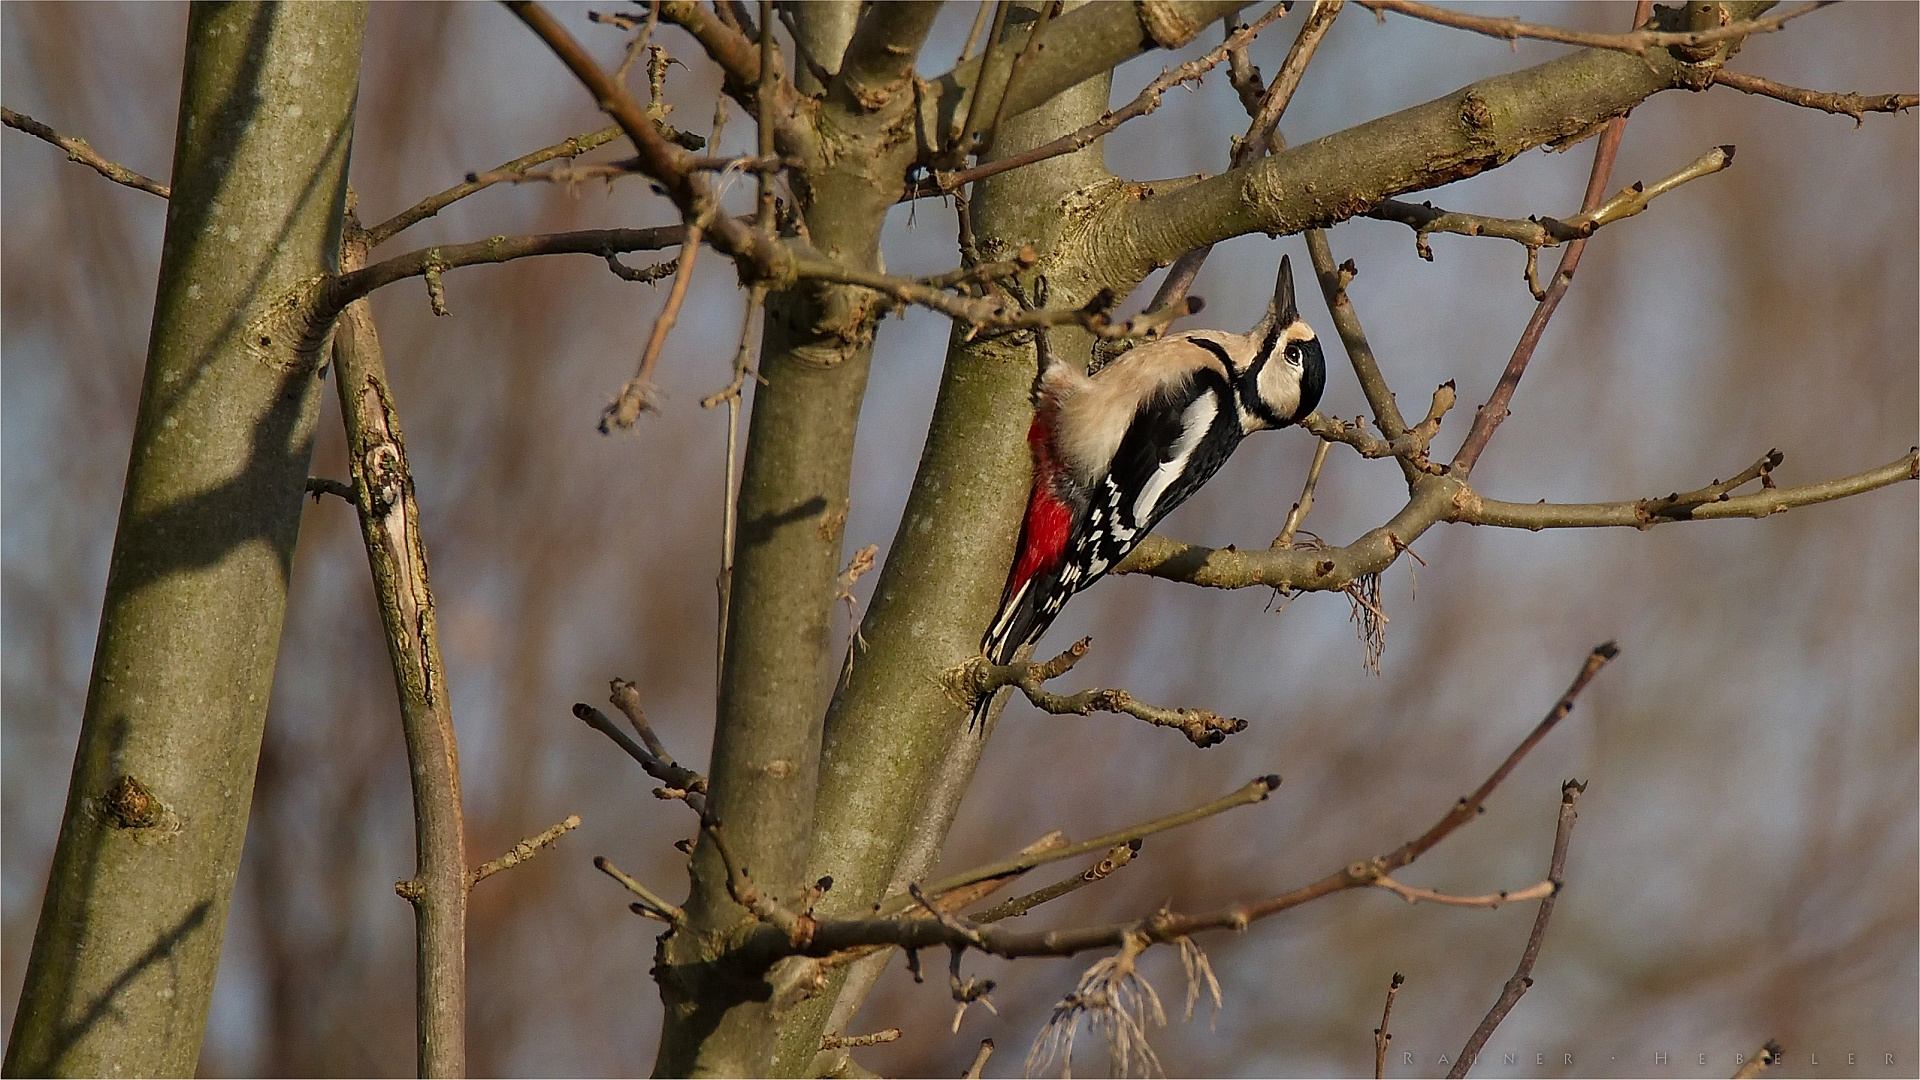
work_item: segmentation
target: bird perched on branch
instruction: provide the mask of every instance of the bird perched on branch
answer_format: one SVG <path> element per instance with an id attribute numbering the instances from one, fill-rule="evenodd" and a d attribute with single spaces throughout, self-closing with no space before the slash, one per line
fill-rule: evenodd
<path id="1" fill-rule="evenodd" d="M 1282 256 L 1272 300 L 1263 319 L 1244 335 L 1204 329 L 1183 332 L 1128 350 L 1092 375 L 1053 359 L 1042 331 L 1036 331 L 1042 360 L 1028 440 L 1034 457 L 1034 480 L 1017 550 L 999 609 L 980 646 L 987 660 L 1001 666 L 1042 636 L 1068 599 L 1117 565 L 1156 524 L 1209 480 L 1248 433 L 1300 423 L 1318 404 L 1326 377 L 1322 349 L 1313 331 L 1298 315 L 1289 260 Z M 983 722 L 995 695 L 985 693 L 974 704 L 971 725 Z"/>

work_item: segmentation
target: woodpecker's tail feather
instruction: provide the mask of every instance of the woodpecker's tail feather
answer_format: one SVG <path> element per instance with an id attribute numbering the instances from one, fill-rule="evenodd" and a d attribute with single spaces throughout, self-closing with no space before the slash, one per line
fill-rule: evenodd
<path id="1" fill-rule="evenodd" d="M 998 689 L 981 695 L 976 701 L 971 712 L 967 728 L 969 732 L 983 731 L 989 714 L 999 693 Z"/>

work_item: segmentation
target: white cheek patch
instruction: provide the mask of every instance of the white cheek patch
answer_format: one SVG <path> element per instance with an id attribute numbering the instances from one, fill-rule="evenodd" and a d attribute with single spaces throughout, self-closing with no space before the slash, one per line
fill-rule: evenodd
<path id="1" fill-rule="evenodd" d="M 1282 332 L 1279 346 L 1263 367 L 1258 378 L 1257 389 L 1262 400 L 1276 415 L 1289 418 L 1298 409 L 1303 368 L 1299 365 L 1289 362 L 1285 354 L 1286 347 L 1295 343 L 1314 340 L 1316 336 L 1305 323 L 1294 323 Z"/>
<path id="2" fill-rule="evenodd" d="M 1208 393 L 1198 398 L 1184 410 L 1182 433 L 1173 448 L 1170 458 L 1159 466 L 1145 484 L 1135 502 L 1132 517 L 1137 522 L 1149 521 L 1154 507 L 1170 484 L 1186 470 L 1187 464 L 1217 416 L 1218 406 L 1214 394 Z"/>

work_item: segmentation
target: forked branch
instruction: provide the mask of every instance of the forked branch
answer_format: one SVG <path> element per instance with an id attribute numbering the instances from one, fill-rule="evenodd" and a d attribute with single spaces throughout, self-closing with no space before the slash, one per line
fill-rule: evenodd
<path id="1" fill-rule="evenodd" d="M 1203 709 L 1163 708 L 1140 702 L 1123 689 L 1089 689 L 1066 695 L 1046 691 L 1043 683 L 1067 673 L 1089 650 L 1091 638 L 1083 638 L 1053 659 L 1041 663 L 1023 662 L 995 665 L 978 656 L 952 674 L 951 680 L 970 702 L 1008 685 L 1018 688 L 1037 708 L 1055 715 L 1088 715 L 1094 712 L 1126 713 L 1155 726 L 1175 728 L 1198 747 L 1210 747 L 1247 728 L 1246 720 L 1224 717 Z"/>

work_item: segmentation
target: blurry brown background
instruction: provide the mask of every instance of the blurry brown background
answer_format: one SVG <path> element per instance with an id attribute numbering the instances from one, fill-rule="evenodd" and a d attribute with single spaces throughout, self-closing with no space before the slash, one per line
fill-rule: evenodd
<path id="1" fill-rule="evenodd" d="M 1133 867 L 1030 920 L 1066 922 L 1215 904 L 1296 885 L 1411 837 L 1478 781 L 1541 715 L 1594 643 L 1617 637 L 1624 654 L 1474 824 L 1402 876 L 1406 882 L 1471 894 L 1533 883 L 1545 869 L 1560 779 L 1588 779 L 1563 896 L 1530 992 L 1490 1045 L 1475 1075 L 1724 1075 L 1767 1036 L 1786 1043 L 1793 1075 L 1912 1075 L 1917 1066 L 1916 491 L 1910 484 L 1766 520 L 1540 535 L 1442 525 L 1386 576 L 1387 643 L 1379 677 L 1368 675 L 1341 596 L 1211 592 L 1145 579 L 1114 579 L 1071 605 L 1049 643 L 1098 632 L 1071 685 L 1123 685 L 1153 702 L 1202 705 L 1251 719 L 1251 730 L 1205 752 L 1124 718 L 1048 718 L 1011 706 L 951 838 L 950 867 L 996 854 L 1056 826 L 1080 837 L 1197 802 L 1272 770 L 1287 780 L 1270 802 L 1149 842 Z M 597 411 L 626 376 L 665 291 L 618 281 L 595 259 L 568 256 L 450 273 L 447 319 L 432 317 L 418 281 L 374 297 L 423 500 L 459 728 L 474 862 L 573 812 L 586 822 L 555 851 L 476 890 L 472 928 L 472 1066 L 477 1074 L 632 1074 L 650 1069 L 660 1010 L 648 970 L 654 931 L 587 862 L 601 852 L 675 898 L 685 882 L 671 846 L 693 823 L 567 708 L 630 676 L 681 759 L 702 762 L 709 741 L 724 422 L 697 402 L 724 382 L 741 303 L 722 260 L 706 260 L 661 368 L 666 407 L 624 438 L 596 434 Z M 1654 496 L 1729 475 L 1778 445 L 1786 484 L 1855 472 L 1890 460 L 1916 441 L 1916 119 L 1830 117 L 1722 89 L 1656 96 L 1629 123 L 1614 185 L 1666 175 L 1716 143 L 1738 144 L 1738 163 L 1600 234 L 1475 482 L 1489 496 L 1560 501 Z M 4 1002 L 11 1023 L 77 733 L 143 358 L 164 209 L 11 130 L 4 146 Z M 256 802 L 202 1068 L 207 1074 L 390 1074 L 412 1067 L 412 920 L 391 886 L 413 865 L 406 775 L 389 676 L 352 511 L 334 500 L 307 509 Z M 1534 910 L 1418 908 L 1370 891 L 1340 895 L 1204 944 L 1225 988 L 1225 1010 L 1153 1036 L 1170 1074 L 1364 1073 L 1388 975 L 1403 970 L 1390 1075 L 1440 1074 L 1513 968 Z M 386 5 L 372 10 L 353 175 L 367 221 L 533 148 L 600 125 L 588 98 L 508 14 L 492 5 Z M 1439 235 L 1426 265 L 1404 227 L 1361 220 L 1331 233 L 1337 256 L 1359 261 L 1354 299 L 1405 408 L 1457 377 L 1464 402 L 1439 439 L 1450 455 L 1531 310 L 1517 245 Z M 5 5 L 4 101 L 150 176 L 168 174 L 185 10 L 177 6 Z M 1557 54 L 1349 10 L 1319 54 L 1283 126 L 1297 143 Z M 886 1072 L 957 1076 L 983 1036 L 1000 1045 L 989 1074 L 1013 1074 L 1047 1010 L 1092 958 L 1012 964 L 968 959 L 1002 987 L 952 1035 L 947 989 L 890 971 L 856 1030 L 900 1024 L 906 1039 L 861 1057 Z M 932 405 L 946 328 L 920 311 L 883 325 L 856 468 L 848 548 L 889 542 Z M 1749 44 L 1733 67 L 1826 91 L 1913 91 L 1918 9 L 1878 3 L 1824 11 Z M 617 187 L 498 186 L 409 232 L 392 250 L 507 233 L 661 223 L 665 205 L 631 180 Z M 1186 540 L 1265 545 L 1297 492 L 1311 440 L 1290 432 L 1255 439 L 1166 528 Z M 1244 118 L 1220 75 L 1107 140 L 1112 168 L 1141 178 L 1218 170 Z M 1516 216 L 1573 212 L 1592 156 L 1589 143 L 1419 197 L 1456 209 Z M 1340 544 L 1389 516 L 1403 490 L 1393 467 L 1335 449 L 1306 529 Z M 1277 256 L 1305 245 L 1254 237 L 1221 246 L 1197 287 L 1218 326 L 1250 324 Z M 954 263 L 952 210 L 930 201 L 897 210 L 886 259 L 895 272 L 934 272 Z M 679 125 L 706 130 L 715 79 L 684 38 L 670 32 Z M 1531 20 L 1624 30 L 1628 6 L 1528 5 Z M 973 11 L 945 13 L 922 70 L 945 69 Z M 313 472 L 345 476 L 337 414 L 329 404 Z M 1364 410 L 1336 348 L 1324 410 Z M 566 5 L 567 23 L 612 63 L 622 39 Z M 1171 952 L 1144 965 L 1171 1007 L 1183 989 Z M 1254 53 L 1275 71 L 1298 15 L 1269 30 Z M 1154 58 L 1121 69 L 1114 94 L 1124 101 L 1159 70 Z"/>

